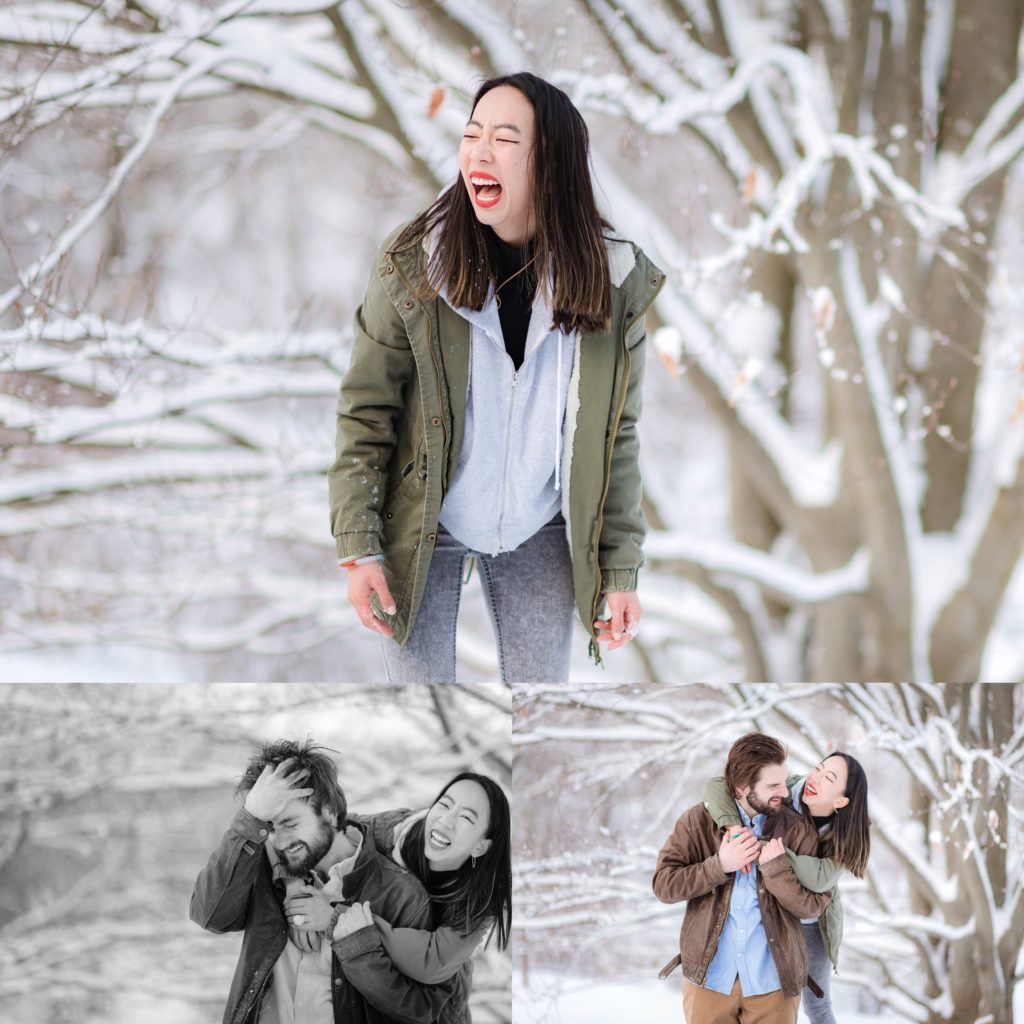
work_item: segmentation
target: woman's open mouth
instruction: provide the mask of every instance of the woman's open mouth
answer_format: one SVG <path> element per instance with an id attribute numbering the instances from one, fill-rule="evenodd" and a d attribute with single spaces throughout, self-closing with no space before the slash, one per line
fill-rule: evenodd
<path id="1" fill-rule="evenodd" d="M 451 839 L 435 829 L 432 829 L 428 836 L 428 841 L 430 846 L 439 851 L 448 849 L 451 845 Z"/>
<path id="2" fill-rule="evenodd" d="M 470 175 L 470 182 L 474 191 L 474 200 L 479 207 L 486 208 L 492 207 L 500 200 L 503 188 L 496 178 L 486 173 L 477 172 Z"/>
<path id="3" fill-rule="evenodd" d="M 813 797 L 817 795 L 817 791 L 814 787 L 813 784 L 808 781 L 805 785 L 805 791 L 808 795 Z"/>

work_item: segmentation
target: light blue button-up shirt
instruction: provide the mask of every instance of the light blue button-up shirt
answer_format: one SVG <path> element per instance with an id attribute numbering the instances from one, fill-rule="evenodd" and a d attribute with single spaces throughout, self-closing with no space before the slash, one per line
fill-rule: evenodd
<path id="1" fill-rule="evenodd" d="M 726 995 L 730 994 L 737 974 L 744 997 L 762 995 L 782 988 L 764 929 L 757 892 L 758 872 L 755 860 L 748 875 L 737 871 L 730 901 L 729 912 L 714 956 L 706 972 L 705 987 Z M 744 826 L 750 826 L 759 839 L 767 817 L 762 814 L 756 815 L 752 821 L 737 803 Z"/>

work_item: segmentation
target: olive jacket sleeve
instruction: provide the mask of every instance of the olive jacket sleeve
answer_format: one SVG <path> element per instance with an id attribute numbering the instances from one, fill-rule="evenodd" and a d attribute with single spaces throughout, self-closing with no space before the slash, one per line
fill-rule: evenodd
<path id="1" fill-rule="evenodd" d="M 735 800 L 730 794 L 722 777 L 713 777 L 706 783 L 703 793 L 703 802 L 705 807 L 718 827 L 723 828 L 740 824 L 741 820 Z"/>
<path id="2" fill-rule="evenodd" d="M 382 512 L 386 486 L 386 471 L 395 446 L 396 424 L 406 400 L 406 389 L 415 372 L 415 360 L 405 324 L 385 288 L 379 271 L 392 240 L 390 236 L 379 250 L 371 272 L 365 296 L 354 317 L 354 337 L 349 365 L 342 382 L 337 405 L 336 458 L 328 473 L 331 509 L 331 526 L 340 560 L 382 552 Z"/>
<path id="3" fill-rule="evenodd" d="M 628 379 L 611 453 L 607 495 L 604 502 L 598 550 L 598 559 L 603 592 L 636 590 L 639 569 L 644 561 L 642 546 L 646 533 L 641 509 L 642 487 L 639 450 L 638 423 L 642 409 L 642 397 L 646 347 L 646 328 L 641 316 L 627 333 Z"/>
<path id="4" fill-rule="evenodd" d="M 491 926 L 488 924 L 466 935 L 462 935 L 458 930 L 444 926 L 432 931 L 418 929 L 393 927 L 382 919 L 374 918 L 386 951 L 397 968 L 408 977 L 426 984 L 436 984 L 452 977 L 473 954 L 484 940 Z"/>

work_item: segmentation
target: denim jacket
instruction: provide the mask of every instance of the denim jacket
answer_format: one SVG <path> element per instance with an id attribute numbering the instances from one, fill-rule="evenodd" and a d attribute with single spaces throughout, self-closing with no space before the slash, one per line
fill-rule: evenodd
<path id="1" fill-rule="evenodd" d="M 242 946 L 223 1017 L 223 1024 L 258 1024 L 261 1003 L 272 981 L 272 969 L 287 942 L 287 924 L 265 847 L 269 825 L 240 808 L 203 871 L 199 873 L 190 904 L 190 918 L 210 932 L 244 931 Z M 335 1024 L 426 1024 L 438 1020 L 457 987 L 457 979 L 439 985 L 423 985 L 401 975 L 389 962 L 376 928 L 367 926 L 333 943 L 332 986 Z M 346 877 L 346 903 L 369 900 L 372 912 L 400 927 L 430 927 L 430 902 L 420 880 L 379 853 L 367 828 L 353 821 L 365 837 L 353 870 Z"/>

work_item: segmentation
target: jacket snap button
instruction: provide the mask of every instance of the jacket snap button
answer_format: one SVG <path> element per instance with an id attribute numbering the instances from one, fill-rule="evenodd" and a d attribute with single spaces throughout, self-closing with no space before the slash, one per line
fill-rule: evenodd
<path id="1" fill-rule="evenodd" d="M 634 311 L 627 311 L 626 316 L 626 320 L 632 319 L 635 315 Z"/>
<path id="2" fill-rule="evenodd" d="M 405 309 L 413 309 L 414 303 L 410 300 L 405 300 L 403 304 Z"/>
<path id="3" fill-rule="evenodd" d="M 391 519 L 393 518 L 393 513 L 389 511 L 386 515 L 386 518 L 390 520 Z"/>
<path id="4" fill-rule="evenodd" d="M 341 979 L 336 979 L 334 982 L 335 987 L 340 987 L 341 985 Z"/>
<path id="5" fill-rule="evenodd" d="M 428 534 L 426 539 L 430 542 L 433 543 L 436 539 L 436 535 L 435 533 L 432 533 Z"/>
<path id="6" fill-rule="evenodd" d="M 267 837 L 268 833 L 266 829 L 260 829 L 258 834 L 262 837 Z"/>
<path id="7" fill-rule="evenodd" d="M 434 427 L 441 425 L 441 420 L 439 416 L 435 416 L 431 418 L 431 423 Z"/>
<path id="8" fill-rule="evenodd" d="M 389 274 L 393 273 L 394 269 L 393 265 L 389 264 L 387 265 L 386 266 L 385 271 L 388 275 Z"/>

